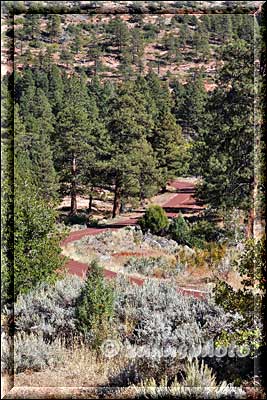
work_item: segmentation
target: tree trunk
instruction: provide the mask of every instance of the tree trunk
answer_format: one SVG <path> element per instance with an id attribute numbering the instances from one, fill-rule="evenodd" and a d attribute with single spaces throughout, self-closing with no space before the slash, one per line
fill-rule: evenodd
<path id="1" fill-rule="evenodd" d="M 91 212 L 92 211 L 92 207 L 93 197 L 91 193 L 89 196 L 89 203 L 88 212 Z"/>
<path id="2" fill-rule="evenodd" d="M 120 189 L 117 182 L 116 181 L 115 188 L 114 198 L 113 207 L 112 218 L 114 218 L 119 214 L 120 206 L 120 200 L 121 196 Z"/>
<path id="3" fill-rule="evenodd" d="M 247 232 L 247 236 L 248 238 L 252 238 L 254 234 L 254 221 L 255 217 L 254 210 L 252 207 L 249 213 L 248 219 Z"/>
<path id="4" fill-rule="evenodd" d="M 77 192 L 76 173 L 76 159 L 75 155 L 73 155 L 72 162 L 71 173 L 72 173 L 71 192 L 71 204 L 70 215 L 76 215 L 77 213 Z"/>

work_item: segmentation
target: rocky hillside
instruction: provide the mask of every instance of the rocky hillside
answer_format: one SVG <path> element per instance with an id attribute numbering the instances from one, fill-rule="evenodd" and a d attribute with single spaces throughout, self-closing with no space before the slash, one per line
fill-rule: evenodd
<path id="1" fill-rule="evenodd" d="M 214 14 L 208 15 L 152 14 L 123 14 L 117 15 L 97 13 L 93 14 L 64 14 L 60 15 L 22 14 L 15 16 L 14 23 L 15 33 L 14 52 L 15 70 L 21 70 L 26 66 L 40 66 L 55 63 L 69 74 L 85 72 L 89 80 L 94 76 L 98 76 L 102 80 L 111 79 L 116 80 L 129 79 L 138 73 L 145 74 L 152 70 L 165 80 L 171 80 L 177 78 L 181 83 L 185 83 L 194 74 L 195 70 L 200 70 L 204 73 L 206 90 L 212 90 L 215 85 L 215 75 L 222 46 L 234 38 L 253 39 L 254 29 L 254 18 L 248 14 L 241 15 L 237 14 L 222 15 Z M 10 41 L 12 37 L 11 29 L 4 21 L 3 28 L 7 33 L 4 45 L 2 63 L 4 64 L 3 73 L 12 69 L 12 47 Z"/>

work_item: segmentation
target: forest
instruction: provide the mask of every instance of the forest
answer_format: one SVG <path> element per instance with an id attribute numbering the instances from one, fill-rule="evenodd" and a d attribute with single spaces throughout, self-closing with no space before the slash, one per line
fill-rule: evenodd
<path id="1" fill-rule="evenodd" d="M 8 351 L 4 357 L 4 373 L 13 372 L 18 386 L 74 386 L 95 387 L 86 394 L 103 396 L 107 388 L 106 398 L 178 398 L 265 398 L 261 360 L 265 351 L 262 314 L 262 302 L 266 277 L 264 221 L 265 180 L 263 171 L 264 155 L 261 128 L 262 79 L 265 71 L 261 37 L 263 30 L 262 15 L 238 14 L 121 14 L 57 14 L 25 13 L 22 2 L 15 2 L 23 10 L 14 17 L 12 27 L 8 14 L 3 18 L 6 73 L 2 76 L 3 205 L 2 210 L 2 315 L 4 330 L 14 338 L 14 364 Z M 114 357 L 104 352 L 107 341 L 120 346 Z M 182 194 L 193 203 L 188 209 L 173 201 Z M 153 353 L 139 356 L 134 353 L 148 347 Z M 181 357 L 181 344 L 190 352 Z M 226 347 L 228 356 L 220 356 L 219 352 Z M 209 355 L 211 342 L 216 356 Z M 158 348 L 161 355 L 153 355 Z"/>

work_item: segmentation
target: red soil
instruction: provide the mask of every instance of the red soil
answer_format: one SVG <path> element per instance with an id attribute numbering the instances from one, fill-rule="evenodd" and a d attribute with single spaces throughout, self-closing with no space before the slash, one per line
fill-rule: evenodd
<path id="1" fill-rule="evenodd" d="M 188 209 L 195 211 L 202 208 L 197 205 L 193 195 L 194 195 L 194 184 L 183 181 L 177 180 L 171 183 L 171 186 L 182 192 L 177 194 L 170 200 L 163 205 L 163 208 L 173 209 L 173 212 L 167 212 L 168 216 L 175 216 L 178 214 L 177 210 Z M 128 225 L 135 225 L 137 222 L 137 218 L 129 218 L 122 221 L 116 222 L 105 228 L 89 228 L 73 232 L 62 242 L 63 246 L 67 244 L 80 239 L 85 236 L 92 235 L 96 235 L 109 229 L 115 230 Z M 77 275 L 84 278 L 88 269 L 88 265 L 71 259 L 70 258 L 66 264 L 66 268 L 69 273 Z M 206 292 L 188 288 L 177 288 L 177 291 L 182 293 L 185 295 L 190 295 L 199 298 L 205 298 Z M 128 276 L 129 282 L 139 285 L 143 285 L 144 279 Z M 112 279 L 117 276 L 117 273 L 106 269 L 104 269 L 104 276 L 108 279 Z M 121 253 L 116 253 L 112 256 L 133 255 L 137 255 L 137 253 L 129 252 L 123 252 Z M 140 256 L 139 252 L 137 256 Z"/>

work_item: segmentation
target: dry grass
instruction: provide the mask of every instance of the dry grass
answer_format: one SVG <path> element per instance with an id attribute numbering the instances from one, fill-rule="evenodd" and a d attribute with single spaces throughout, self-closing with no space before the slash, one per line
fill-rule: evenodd
<path id="1" fill-rule="evenodd" d="M 128 361 L 123 355 L 109 359 L 97 354 L 83 345 L 75 344 L 71 350 L 63 347 L 61 351 L 62 357 L 62 362 L 59 367 L 47 369 L 39 372 L 34 372 L 29 370 L 16 375 L 14 381 L 14 388 L 10 391 L 12 384 L 6 387 L 4 393 L 8 393 L 5 398 L 10 399 L 84 399 L 97 399 L 101 398 L 116 399 L 121 399 L 134 398 L 135 391 L 131 388 L 125 388 L 109 387 L 108 376 L 116 376 L 120 371 L 124 369 Z"/>
<path id="2" fill-rule="evenodd" d="M 62 363 L 58 367 L 46 369 L 39 372 L 34 372 L 30 370 L 15 375 L 14 383 L 16 387 L 20 386 L 35 387 L 87 387 L 108 386 L 108 376 L 120 370 L 124 366 L 125 360 L 119 357 L 110 359 L 99 356 L 84 345 L 75 344 L 72 349 L 67 349 L 62 346 L 61 354 L 62 358 Z"/>

